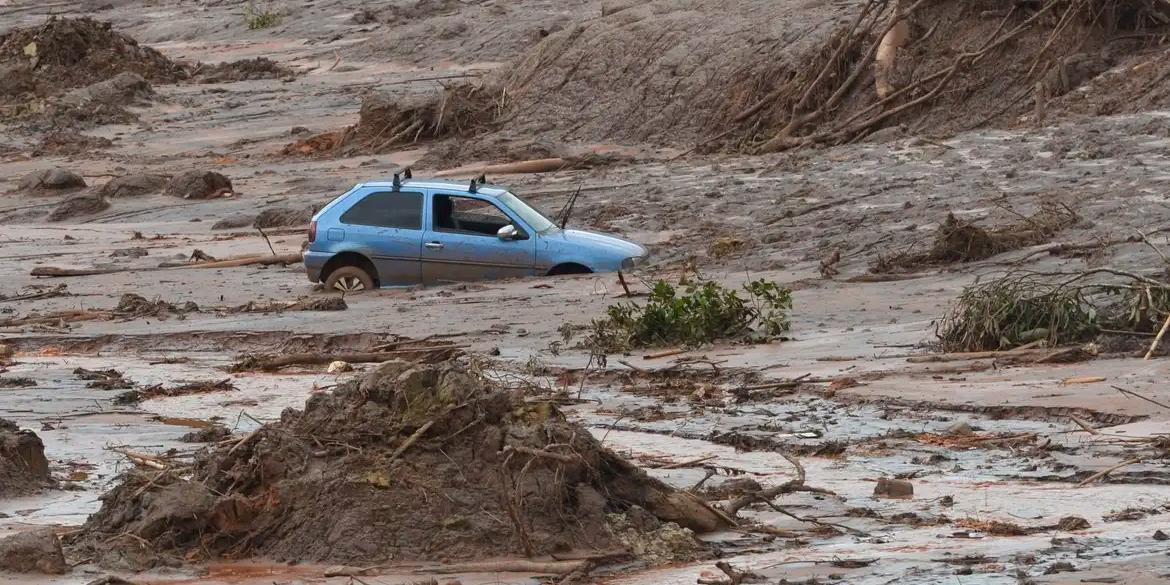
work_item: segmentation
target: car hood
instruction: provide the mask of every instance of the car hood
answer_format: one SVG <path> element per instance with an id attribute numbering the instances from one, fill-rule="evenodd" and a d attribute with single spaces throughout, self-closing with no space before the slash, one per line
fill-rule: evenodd
<path id="1" fill-rule="evenodd" d="M 644 256 L 647 252 L 645 248 L 639 244 L 610 235 L 590 231 L 571 229 L 565 229 L 551 237 L 561 237 L 569 244 L 595 248 L 601 248 L 622 253 L 626 257 Z"/>

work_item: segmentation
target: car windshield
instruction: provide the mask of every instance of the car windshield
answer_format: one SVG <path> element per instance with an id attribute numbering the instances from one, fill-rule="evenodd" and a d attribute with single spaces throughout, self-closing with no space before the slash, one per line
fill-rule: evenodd
<path id="1" fill-rule="evenodd" d="M 554 223 L 544 213 L 534 206 L 528 203 L 519 197 L 509 192 L 506 192 L 497 198 L 505 205 L 514 212 L 533 229 L 540 234 L 556 227 Z"/>

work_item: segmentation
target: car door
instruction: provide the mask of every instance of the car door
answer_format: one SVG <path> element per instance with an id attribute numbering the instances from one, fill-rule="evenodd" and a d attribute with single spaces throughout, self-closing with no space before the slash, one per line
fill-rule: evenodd
<path id="1" fill-rule="evenodd" d="M 425 199 L 423 192 L 382 190 L 372 190 L 342 213 L 339 220 L 345 230 L 344 239 L 348 249 L 364 254 L 374 263 L 380 284 L 384 286 L 408 285 L 421 283 L 420 250 L 423 234 L 423 207 Z"/>
<path id="2" fill-rule="evenodd" d="M 503 278 L 529 276 L 534 272 L 535 250 L 535 234 L 525 225 L 490 198 L 438 192 L 431 193 L 421 253 L 423 283 L 430 284 L 457 281 L 489 280 Z M 517 233 L 513 239 L 501 240 L 496 231 L 507 225 L 515 226 Z"/>

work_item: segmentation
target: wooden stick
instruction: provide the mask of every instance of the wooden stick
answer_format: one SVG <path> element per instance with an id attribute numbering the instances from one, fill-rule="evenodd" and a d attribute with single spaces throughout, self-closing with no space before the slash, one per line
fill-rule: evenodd
<path id="1" fill-rule="evenodd" d="M 463 167 L 445 170 L 434 173 L 434 177 L 447 177 L 459 175 L 502 174 L 541 173 L 552 172 L 571 167 L 570 162 L 563 158 L 546 158 L 490 165 L 473 168 Z"/>
<path id="2" fill-rule="evenodd" d="M 1073 422 L 1079 426 L 1085 431 L 1093 435 L 1101 435 L 1100 431 L 1093 428 L 1086 422 L 1074 415 L 1069 415 L 1069 417 Z"/>
<path id="3" fill-rule="evenodd" d="M 1146 401 L 1166 409 L 1170 409 L 1170 405 L 1154 400 L 1132 391 L 1114 385 L 1113 388 L 1124 394 L 1138 398 Z"/>
<path id="4" fill-rule="evenodd" d="M 436 422 L 432 420 L 424 424 L 420 427 L 396 449 L 386 463 L 387 466 L 392 463 L 420 438 Z"/>
<path id="5" fill-rule="evenodd" d="M 1156 336 L 1144 357 L 1145 360 L 1149 360 L 1157 349 L 1163 337 L 1170 328 L 1170 315 L 1168 315 L 1160 330 Z"/>
<path id="6" fill-rule="evenodd" d="M 1133 458 L 1096 473 L 1079 483 L 1076 487 L 1083 487 L 1104 477 L 1114 471 L 1133 464 L 1141 462 L 1142 458 Z"/>
<path id="7" fill-rule="evenodd" d="M 683 349 L 670 349 L 644 355 L 642 359 L 648 360 L 657 359 L 685 353 L 689 350 Z"/>

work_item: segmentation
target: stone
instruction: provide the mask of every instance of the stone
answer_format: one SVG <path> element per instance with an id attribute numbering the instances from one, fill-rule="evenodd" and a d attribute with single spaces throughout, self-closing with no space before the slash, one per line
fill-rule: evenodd
<path id="1" fill-rule="evenodd" d="M 20 533 L 0 540 L 0 570 L 25 573 L 65 574 L 67 567 L 59 539 L 51 529 L 44 528 Z"/>
<path id="2" fill-rule="evenodd" d="M 880 498 L 909 499 L 913 497 L 914 491 L 912 483 L 906 480 L 879 478 L 874 489 L 874 496 Z"/>

